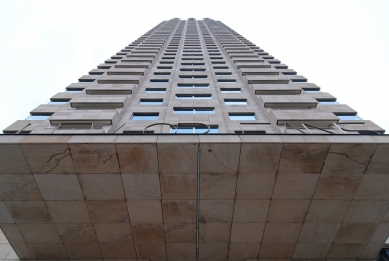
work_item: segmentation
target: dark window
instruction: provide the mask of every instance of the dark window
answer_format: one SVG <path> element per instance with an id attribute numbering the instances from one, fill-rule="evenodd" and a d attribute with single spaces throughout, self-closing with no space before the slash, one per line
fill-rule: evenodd
<path id="1" fill-rule="evenodd" d="M 150 82 L 153 83 L 166 83 L 170 81 L 167 79 L 150 79 Z"/>
<path id="2" fill-rule="evenodd" d="M 176 94 L 176 99 L 211 99 L 212 95 L 210 94 Z"/>
<path id="3" fill-rule="evenodd" d="M 218 79 L 216 80 L 220 83 L 234 83 L 237 81 L 234 79 Z"/>
<path id="4" fill-rule="evenodd" d="M 225 104 L 228 105 L 246 105 L 248 104 L 247 99 L 224 99 Z"/>
<path id="5" fill-rule="evenodd" d="M 183 58 L 180 60 L 203 60 L 203 58 Z"/>
<path id="6" fill-rule="evenodd" d="M 204 71 L 207 69 L 203 68 L 181 68 L 180 71 Z"/>
<path id="7" fill-rule="evenodd" d="M 162 105 L 163 101 L 163 99 L 140 99 L 139 104 L 144 105 Z"/>
<path id="8" fill-rule="evenodd" d="M 201 107 L 193 108 L 178 107 L 174 107 L 173 109 L 173 113 L 178 114 L 213 114 L 215 113 L 214 108 Z"/>
<path id="9" fill-rule="evenodd" d="M 209 76 L 205 75 L 179 75 L 180 78 L 206 78 Z"/>
<path id="10" fill-rule="evenodd" d="M 249 130 L 245 131 L 241 132 L 243 131 L 235 131 L 236 134 L 266 134 L 266 131 L 262 130 Z"/>
<path id="11" fill-rule="evenodd" d="M 144 131 L 140 130 L 124 130 L 123 133 L 126 134 L 152 134 L 155 132 L 152 130 L 148 130 Z"/>
<path id="12" fill-rule="evenodd" d="M 205 65 L 205 63 L 181 63 L 181 65 L 187 65 L 198 66 Z"/>
<path id="13" fill-rule="evenodd" d="M 220 88 L 221 92 L 224 93 L 241 93 L 241 89 L 239 88 Z"/>
<path id="14" fill-rule="evenodd" d="M 255 113 L 229 113 L 230 120 L 257 120 L 256 115 L 255 117 Z"/>
<path id="15" fill-rule="evenodd" d="M 158 120 L 159 113 L 149 112 L 140 113 L 136 113 L 134 112 L 131 118 L 131 120 Z"/>
<path id="16" fill-rule="evenodd" d="M 184 84 L 180 83 L 176 85 L 180 88 L 208 88 L 209 86 L 209 84 Z"/>
<path id="17" fill-rule="evenodd" d="M 154 75 L 169 75 L 172 73 L 168 72 L 154 72 Z"/>
<path id="18" fill-rule="evenodd" d="M 146 88 L 145 92 L 148 93 L 164 93 L 166 92 L 166 88 Z"/>

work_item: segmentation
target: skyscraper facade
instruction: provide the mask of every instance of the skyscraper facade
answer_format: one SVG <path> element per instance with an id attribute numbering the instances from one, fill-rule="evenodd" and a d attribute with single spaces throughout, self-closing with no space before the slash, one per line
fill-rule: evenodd
<path id="1" fill-rule="evenodd" d="M 322 92 L 319 87 L 302 76 L 224 24 L 210 19 L 198 21 L 194 19 L 183 20 L 174 19 L 161 23 L 154 28 L 98 66 L 72 84 L 66 87 L 66 91 L 58 93 L 50 98 L 49 104 L 40 105 L 30 112 L 30 116 L 25 120 L 16 122 L 4 130 L 4 133 L 136 133 L 145 131 L 147 133 L 223 133 L 337 133 L 383 132 L 384 130 L 370 121 L 359 118 L 356 111 L 348 106 L 337 102 L 335 97 L 328 93 Z M 160 125 L 148 127 L 156 122 Z"/>
<path id="2" fill-rule="evenodd" d="M 17 121 L 5 129 L 0 137 L 0 226 L 18 256 L 24 259 L 70 259 L 223 260 L 237 261 L 264 259 L 374 259 L 389 234 L 389 165 L 387 161 L 389 138 L 376 123 L 359 118 L 355 110 L 337 102 L 336 98 L 302 76 L 221 22 L 206 18 L 202 20 L 174 18 L 159 24 L 66 88 L 50 98 L 50 102 L 33 109 L 27 119 Z"/>

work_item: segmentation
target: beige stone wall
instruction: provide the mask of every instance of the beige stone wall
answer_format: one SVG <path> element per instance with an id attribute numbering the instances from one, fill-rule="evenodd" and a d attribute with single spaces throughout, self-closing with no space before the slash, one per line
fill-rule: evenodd
<path id="1" fill-rule="evenodd" d="M 389 171 L 387 160 L 389 141 L 387 136 L 346 135 L 342 136 L 326 135 L 297 136 L 293 135 L 232 135 L 174 136 L 170 135 L 138 136 L 108 135 L 97 136 L 23 135 L 5 135 L 0 137 L 0 226 L 20 259 L 106 259 L 195 260 L 195 245 L 197 154 L 200 148 L 200 260 L 292 259 L 374 259 L 389 234 Z"/>

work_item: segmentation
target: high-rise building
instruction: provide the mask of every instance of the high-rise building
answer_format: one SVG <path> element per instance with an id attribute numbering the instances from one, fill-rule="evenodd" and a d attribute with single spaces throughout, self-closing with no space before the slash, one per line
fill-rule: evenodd
<path id="1" fill-rule="evenodd" d="M 374 259 L 389 235 L 389 166 L 387 156 L 389 152 L 389 136 L 383 135 L 384 130 L 371 121 L 358 118 L 356 110 L 337 102 L 336 98 L 302 76 L 221 22 L 206 18 L 202 20 L 175 18 L 161 23 L 67 87 L 65 91 L 52 96 L 49 103 L 35 108 L 27 119 L 18 121 L 6 128 L 0 138 L 0 226 L 18 256 L 24 259 L 90 259 L 201 260 L 314 259 Z"/>

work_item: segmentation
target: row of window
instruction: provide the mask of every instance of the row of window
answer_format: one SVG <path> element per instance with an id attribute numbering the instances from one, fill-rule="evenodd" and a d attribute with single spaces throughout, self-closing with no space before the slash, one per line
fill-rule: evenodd
<path id="1" fill-rule="evenodd" d="M 200 66 L 204 65 L 204 63 L 200 63 L 194 62 L 190 63 L 186 62 L 185 63 L 181 63 L 181 65 L 185 65 Z M 160 61 L 160 64 L 174 64 L 174 62 L 172 61 Z M 223 61 L 211 61 L 211 64 L 225 64 L 225 62 Z M 194 59 L 185 59 L 188 60 L 196 60 Z"/>
<path id="2" fill-rule="evenodd" d="M 169 81 L 169 79 L 150 79 L 150 82 L 154 84 L 167 84 Z M 207 78 L 207 75 L 181 75 L 178 77 L 183 78 Z M 236 79 L 217 79 L 218 83 L 236 83 Z M 178 87 L 180 87 L 180 84 L 178 84 Z M 207 87 L 209 87 L 208 85 Z"/>
<path id="3" fill-rule="evenodd" d="M 176 94 L 176 99 L 211 99 L 212 94 Z M 163 99 L 140 99 L 139 104 L 142 105 L 162 105 L 163 101 Z M 225 104 L 228 105 L 248 105 L 248 103 L 247 99 L 224 99 Z"/>
<path id="4" fill-rule="evenodd" d="M 171 128 L 170 133 L 179 133 L 186 134 L 184 133 L 191 134 L 199 134 L 204 133 L 209 130 L 208 129 L 208 128 L 201 126 L 192 126 L 180 127 L 180 126 L 176 128 Z M 211 125 L 208 133 L 219 133 L 219 129 L 217 125 Z"/>
<path id="5" fill-rule="evenodd" d="M 206 78 L 209 76 L 205 75 L 179 75 L 180 78 Z M 181 68 L 180 71 L 201 71 L 203 72 L 207 69 L 203 68 Z M 162 71 L 164 72 L 154 72 L 154 75 L 164 75 L 168 76 L 171 75 L 171 72 L 166 72 Z M 215 75 L 232 75 L 232 72 L 215 72 Z"/>
<path id="6" fill-rule="evenodd" d="M 179 107 L 181 108 L 174 108 L 174 113 L 181 114 L 214 114 L 214 108 L 183 108 Z M 137 121 L 152 120 L 154 121 L 158 120 L 159 114 L 158 112 L 144 113 L 135 113 L 135 111 L 130 119 L 130 120 Z M 255 113 L 229 113 L 229 116 L 230 120 L 257 120 Z"/>
<path id="7" fill-rule="evenodd" d="M 178 87 L 181 88 L 208 88 L 209 86 L 209 84 L 178 84 Z M 242 93 L 241 88 L 220 88 L 221 93 Z M 164 93 L 166 92 L 166 88 L 146 88 L 145 91 L 147 93 Z"/>
<path id="8" fill-rule="evenodd" d="M 206 68 L 180 68 L 180 71 L 206 71 Z M 170 70 L 174 67 L 170 66 L 157 66 L 157 69 L 164 70 Z M 213 69 L 218 70 L 224 69 L 228 69 L 228 66 L 214 66 Z M 229 72 L 216 72 L 216 74 L 227 73 L 232 74 Z M 153 74 L 158 75 L 160 73 L 168 73 L 166 72 L 156 72 Z M 170 75 L 170 72 L 169 74 L 166 75 Z"/>
<path id="9" fill-rule="evenodd" d="M 214 108 L 183 108 L 174 108 L 174 113 L 181 114 L 214 114 Z M 134 113 L 130 120 L 158 120 L 159 113 Z M 230 120 L 258 120 L 254 113 L 229 113 Z M 363 120 L 359 116 L 355 115 L 339 114 L 334 114 L 341 120 Z M 47 120 L 51 115 L 40 115 L 31 115 L 24 120 Z"/>

